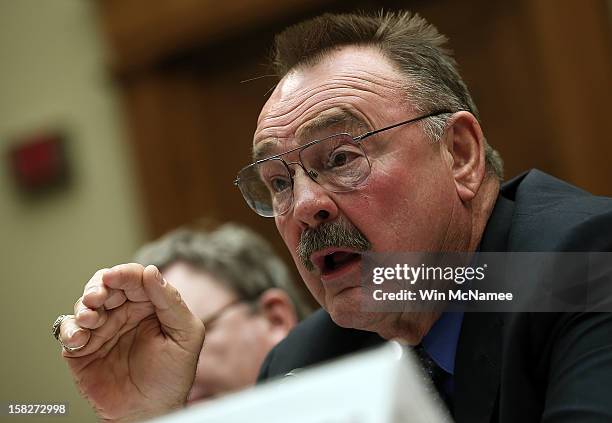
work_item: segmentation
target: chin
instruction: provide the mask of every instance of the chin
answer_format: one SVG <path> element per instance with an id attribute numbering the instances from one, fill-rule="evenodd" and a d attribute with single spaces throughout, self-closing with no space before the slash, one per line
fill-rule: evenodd
<path id="1" fill-rule="evenodd" d="M 334 296 L 327 301 L 325 309 L 326 309 L 335 323 L 342 327 L 376 332 L 380 319 L 384 317 L 384 314 L 365 311 L 363 309 L 365 299 L 363 297 L 364 293 L 361 287 L 355 287 L 346 290 Z"/>
<path id="2" fill-rule="evenodd" d="M 330 316 L 334 322 L 339 326 L 345 328 L 350 328 L 359 329 L 359 325 L 354 314 L 355 313 L 348 313 L 336 311 L 329 311 Z"/>
<path id="3" fill-rule="evenodd" d="M 345 306 L 345 304 L 335 304 L 333 308 L 328 311 L 333 321 L 339 326 L 347 328 L 362 330 L 373 332 L 379 332 L 382 321 L 385 317 L 385 313 L 367 312 L 361 310 L 359 306 L 355 307 Z"/>
<path id="4" fill-rule="evenodd" d="M 415 345 L 419 343 L 431 325 L 424 330 L 421 320 L 421 313 L 411 313 L 407 316 L 401 313 L 379 312 L 374 312 L 362 311 L 359 307 L 355 308 L 342 307 L 345 304 L 336 304 L 333 308 L 328 311 L 332 319 L 338 326 L 372 332 L 376 333 L 383 338 L 387 340 L 399 339 L 408 344 Z"/>

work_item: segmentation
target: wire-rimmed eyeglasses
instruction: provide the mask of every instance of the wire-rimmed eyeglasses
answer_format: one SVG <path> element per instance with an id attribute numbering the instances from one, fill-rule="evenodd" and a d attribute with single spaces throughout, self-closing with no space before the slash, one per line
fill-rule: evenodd
<path id="1" fill-rule="evenodd" d="M 247 301 L 241 298 L 238 298 L 229 302 L 206 318 L 201 320 L 208 331 L 213 324 L 219 320 L 219 318 L 232 308 L 240 304 L 246 303 Z"/>
<path id="2" fill-rule="evenodd" d="M 371 164 L 360 142 L 371 136 L 400 126 L 443 114 L 454 113 L 449 110 L 439 110 L 434 112 L 404 121 L 354 137 L 347 133 L 334 134 L 319 140 L 314 140 L 294 149 L 256 161 L 240 170 L 234 183 L 240 190 L 247 204 L 259 215 L 265 217 L 273 217 L 282 215 L 290 209 L 293 203 L 293 194 L 294 178 L 289 165 L 299 165 L 311 179 L 328 191 L 336 193 L 352 191 L 364 183 L 370 174 Z M 299 160 L 294 162 L 287 162 L 281 157 L 297 151 Z"/>

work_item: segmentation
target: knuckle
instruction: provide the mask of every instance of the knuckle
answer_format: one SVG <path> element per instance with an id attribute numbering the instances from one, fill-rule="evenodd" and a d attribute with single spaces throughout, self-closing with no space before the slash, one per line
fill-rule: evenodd
<path id="1" fill-rule="evenodd" d="M 104 272 L 109 269 L 98 269 L 92 276 L 85 285 L 85 290 L 86 290 L 90 287 L 95 285 L 99 285 L 101 281 L 101 279 L 104 273 Z"/>
<path id="2" fill-rule="evenodd" d="M 103 271 L 109 270 L 106 268 L 101 268 L 103 269 L 98 269 L 94 274 L 92 279 L 96 278 L 103 274 L 105 272 Z"/>
<path id="3" fill-rule="evenodd" d="M 119 277 L 124 278 L 134 277 L 136 275 L 141 275 L 145 268 L 141 264 L 135 263 L 123 263 L 114 266 L 109 270 L 111 270 L 119 275 Z"/>
<path id="4" fill-rule="evenodd" d="M 75 317 L 75 324 L 86 324 L 86 322 L 90 321 L 92 317 L 90 313 L 77 313 Z"/>
<path id="5" fill-rule="evenodd" d="M 133 262 L 129 263 L 125 265 L 128 266 L 135 271 L 139 272 L 143 272 L 145 268 L 142 264 Z"/>
<path id="6" fill-rule="evenodd" d="M 98 328 L 105 324 L 108 318 L 106 311 L 104 311 L 98 313 L 97 319 L 94 325 L 94 328 Z"/>
<path id="7" fill-rule="evenodd" d="M 80 316 L 86 313 L 87 312 L 95 312 L 95 311 L 82 304 L 81 303 L 79 307 L 75 309 L 75 320 Z"/>

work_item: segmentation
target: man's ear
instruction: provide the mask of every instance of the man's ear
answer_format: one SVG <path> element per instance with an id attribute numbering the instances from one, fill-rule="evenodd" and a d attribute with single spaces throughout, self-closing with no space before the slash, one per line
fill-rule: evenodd
<path id="1" fill-rule="evenodd" d="M 470 113 L 466 111 L 461 111 L 452 115 L 447 124 L 447 128 L 444 140 L 448 152 L 450 156 L 450 163 L 458 195 L 464 203 L 470 201 L 474 198 L 480 187 L 485 176 L 485 161 L 484 144 L 485 140 L 480 126 L 476 118 Z"/>
<path id="2" fill-rule="evenodd" d="M 277 288 L 270 288 L 260 295 L 258 302 L 258 307 L 261 314 L 267 321 L 274 337 L 276 342 L 280 342 L 291 330 L 298 322 L 297 314 L 292 301 L 286 292 Z"/>

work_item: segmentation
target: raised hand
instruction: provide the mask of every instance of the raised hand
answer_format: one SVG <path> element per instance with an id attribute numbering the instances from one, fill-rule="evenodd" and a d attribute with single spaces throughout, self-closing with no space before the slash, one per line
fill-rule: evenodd
<path id="1" fill-rule="evenodd" d="M 204 338 L 204 327 L 201 321 L 191 313 L 175 288 L 165 281 L 155 266 L 144 267 L 138 264 L 122 264 L 109 269 L 98 270 L 85 286 L 83 296 L 75 303 L 74 316 L 68 316 L 61 323 L 59 338 L 65 348 L 62 352 L 81 393 L 92 405 L 101 419 L 113 421 L 132 421 L 152 417 L 183 406 L 193 382 L 198 359 Z"/>

